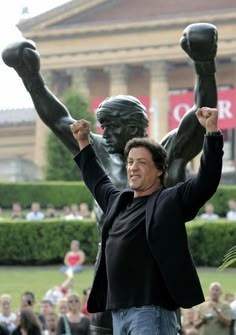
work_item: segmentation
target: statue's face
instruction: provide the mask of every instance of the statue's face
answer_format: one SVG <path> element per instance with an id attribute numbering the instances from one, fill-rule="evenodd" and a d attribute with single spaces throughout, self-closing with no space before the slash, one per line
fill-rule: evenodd
<path id="1" fill-rule="evenodd" d="M 111 121 L 103 119 L 100 123 L 104 131 L 103 134 L 103 138 L 104 138 L 106 142 L 106 146 L 109 153 L 114 154 L 114 153 L 123 154 L 124 152 L 124 148 L 127 141 L 134 137 L 134 132 L 136 131 L 136 127 L 131 127 L 124 124 L 120 124 L 122 123 L 118 121 L 117 122 L 113 120 Z"/>

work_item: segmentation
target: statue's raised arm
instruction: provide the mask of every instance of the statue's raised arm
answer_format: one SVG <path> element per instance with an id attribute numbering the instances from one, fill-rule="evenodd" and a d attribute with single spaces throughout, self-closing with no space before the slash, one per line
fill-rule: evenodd
<path id="1" fill-rule="evenodd" d="M 6 65 L 15 69 L 15 70 L 21 78 L 27 90 L 30 94 L 36 110 L 42 120 L 56 135 L 67 147 L 73 154 L 78 153 L 78 145 L 71 134 L 70 128 L 69 126 L 75 121 L 72 117 L 67 109 L 55 96 L 47 87 L 40 72 L 40 57 L 33 42 L 28 40 L 17 42 L 6 47 L 2 53 L 2 58 Z"/>
<path id="2" fill-rule="evenodd" d="M 175 185 L 177 182 L 185 180 L 185 170 L 187 163 L 197 156 L 202 149 L 205 130 L 199 123 L 195 115 L 198 108 L 206 106 L 211 107 L 216 107 L 217 103 L 217 91 L 215 75 L 215 58 L 217 50 L 217 30 L 214 25 L 207 23 L 198 23 L 189 25 L 184 31 L 180 41 L 181 46 L 193 61 L 196 74 L 196 82 L 194 91 L 195 99 L 193 107 L 185 114 L 180 123 L 179 127 L 166 135 L 161 142 L 168 152 L 169 161 L 168 178 L 168 186 Z"/>

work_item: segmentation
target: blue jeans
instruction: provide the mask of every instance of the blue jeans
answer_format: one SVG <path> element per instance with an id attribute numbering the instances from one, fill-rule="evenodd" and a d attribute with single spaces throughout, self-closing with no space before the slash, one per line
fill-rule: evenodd
<path id="1" fill-rule="evenodd" d="M 114 335 L 177 335 L 177 320 L 175 312 L 167 310 L 159 306 L 148 305 L 148 306 L 137 307 L 133 307 L 125 309 L 120 309 L 112 312 L 113 326 L 113 331 Z"/>
<path id="2" fill-rule="evenodd" d="M 75 273 L 83 271 L 83 266 L 81 265 L 78 265 L 71 267 L 73 271 L 73 273 Z M 61 272 L 65 273 L 70 267 L 66 266 L 62 266 L 60 269 Z"/>

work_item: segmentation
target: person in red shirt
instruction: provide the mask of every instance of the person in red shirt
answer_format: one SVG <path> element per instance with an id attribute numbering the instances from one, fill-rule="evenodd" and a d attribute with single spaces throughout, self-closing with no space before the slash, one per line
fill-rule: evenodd
<path id="1" fill-rule="evenodd" d="M 77 240 L 72 240 L 71 242 L 70 249 L 66 254 L 64 258 L 64 264 L 65 264 L 61 269 L 61 271 L 70 276 L 74 273 L 79 272 L 80 272 L 83 270 L 83 266 L 85 259 L 85 254 L 80 248 L 80 242 Z"/>

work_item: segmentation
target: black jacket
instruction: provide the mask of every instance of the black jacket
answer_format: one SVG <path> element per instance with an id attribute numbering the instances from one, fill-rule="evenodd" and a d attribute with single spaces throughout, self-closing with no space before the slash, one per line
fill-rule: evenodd
<path id="1" fill-rule="evenodd" d="M 149 198 L 147 203 L 146 218 L 146 235 L 152 254 L 156 261 L 164 279 L 167 287 L 173 299 L 179 307 L 189 308 L 204 301 L 204 298 L 200 283 L 189 249 L 186 230 L 185 226 L 185 222 L 192 220 L 196 215 L 198 211 L 208 199 L 210 199 L 217 189 L 221 176 L 223 149 L 223 138 L 220 134 L 219 136 L 205 136 L 203 152 L 199 170 L 196 176 L 171 188 L 163 188 L 152 194 Z M 120 191 L 113 186 L 105 172 L 101 167 L 93 149 L 90 144 L 80 152 L 74 159 L 80 168 L 85 182 L 107 217 L 102 230 L 101 242 L 101 246 L 97 262 L 94 280 L 88 303 L 88 310 L 92 313 L 104 311 L 106 304 L 107 284 L 105 254 L 105 246 L 108 233 L 114 218 L 123 206 L 133 198 L 133 191 L 127 189 Z"/>

